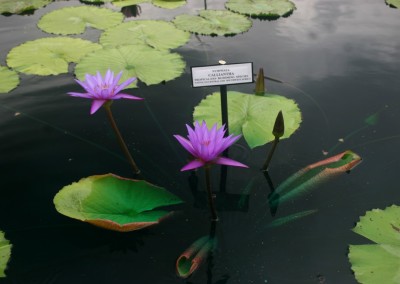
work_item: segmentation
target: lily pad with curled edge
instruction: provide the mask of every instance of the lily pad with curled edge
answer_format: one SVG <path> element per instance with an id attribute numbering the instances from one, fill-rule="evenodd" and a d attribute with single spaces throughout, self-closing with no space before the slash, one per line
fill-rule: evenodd
<path id="1" fill-rule="evenodd" d="M 13 48 L 7 55 L 7 65 L 19 72 L 37 75 L 55 75 L 68 72 L 68 65 L 73 62 L 76 63 L 84 56 L 89 53 L 101 48 L 101 45 L 83 39 L 63 37 L 56 37 L 52 38 L 43 38 L 26 42 L 25 43 Z"/>
<path id="2" fill-rule="evenodd" d="M 48 33 L 63 35 L 76 34 L 83 33 L 88 26 L 97 29 L 104 30 L 117 25 L 123 21 L 123 14 L 119 12 L 114 12 L 109 9 L 90 6 L 78 6 L 76 7 L 68 7 L 52 11 L 46 14 L 39 20 L 38 25 L 39 28 Z"/>
<path id="3" fill-rule="evenodd" d="M 6 277 L 5 272 L 5 270 L 7 266 L 7 264 L 11 255 L 11 250 L 12 246 L 9 241 L 5 238 L 4 234 L 1 230 L 0 233 L 0 278 L 5 277 Z"/>
<path id="4" fill-rule="evenodd" d="M 229 36 L 245 32 L 251 28 L 253 22 L 244 16 L 229 11 L 219 10 L 201 10 L 198 16 L 190 15 L 180 15 L 176 17 L 172 22 L 180 29 L 191 32 L 197 34 L 209 35 L 216 36 Z"/>
<path id="5" fill-rule="evenodd" d="M 252 148 L 263 145 L 274 140 L 275 138 L 272 132 L 277 114 L 282 111 L 285 123 L 285 133 L 280 139 L 289 138 L 299 127 L 302 119 L 300 111 L 295 101 L 276 94 L 267 94 L 264 96 L 260 96 L 232 91 L 229 91 L 227 95 L 228 105 L 228 114 L 229 130 L 230 134 L 243 135 L 250 148 Z M 193 117 L 194 121 L 206 121 L 207 125 L 222 124 L 221 118 L 220 93 L 216 92 L 208 96 L 197 105 L 194 110 Z"/>
<path id="6" fill-rule="evenodd" d="M 103 46 L 135 45 L 144 45 L 152 47 L 156 49 L 174 49 L 187 43 L 190 37 L 190 33 L 178 29 L 170 22 L 158 20 L 138 20 L 136 21 L 131 21 L 123 23 L 115 27 L 109 29 L 102 34 L 99 41 Z"/>
<path id="7" fill-rule="evenodd" d="M 45 6 L 53 1 L 54 0 L 1 0 L 0 3 L 0 14 L 20 14 L 32 11 Z"/>
<path id="8" fill-rule="evenodd" d="M 54 203 L 57 211 L 66 216 L 93 224 L 106 229 L 124 232 L 141 229 L 158 223 L 163 218 L 171 213 L 165 210 L 152 210 L 159 207 L 183 203 L 181 199 L 161 187 L 156 186 L 142 180 L 137 180 L 127 179 L 111 174 L 104 175 L 96 175 L 81 179 L 80 181 L 64 187 L 58 192 L 54 198 Z"/>
<path id="9" fill-rule="evenodd" d="M 400 8 L 400 0 L 386 0 L 385 2 L 392 7 L 399 8 Z"/>
<path id="10" fill-rule="evenodd" d="M 136 77 L 140 80 L 148 85 L 158 84 L 163 81 L 168 81 L 179 77 L 183 72 L 185 67 L 185 63 L 179 54 L 163 50 L 156 50 L 150 47 L 144 46 L 127 45 L 113 48 L 107 48 L 95 51 L 84 58 L 76 65 L 75 72 L 78 79 L 83 80 L 86 73 L 90 74 L 94 74 L 98 71 L 105 73 L 109 68 L 115 72 L 124 71 L 121 80 L 125 80 L 131 77 Z"/>
<path id="11" fill-rule="evenodd" d="M 7 93 L 14 89 L 14 88 L 18 86 L 19 82 L 19 77 L 17 73 L 15 71 L 11 70 L 4 66 L 0 66 L 0 93 Z"/>
<path id="12" fill-rule="evenodd" d="M 257 18 L 275 19 L 283 16 L 287 16 L 291 14 L 296 8 L 294 3 L 288 0 L 230 0 L 225 3 L 226 8 L 234 12 Z"/>
<path id="13" fill-rule="evenodd" d="M 354 245 L 350 245 L 349 252 L 349 259 L 357 281 L 364 284 L 371 284 L 380 283 L 391 284 L 400 283 L 400 206 L 393 205 L 383 210 L 379 209 L 375 209 L 366 212 L 365 216 L 360 217 L 360 221 L 356 225 L 353 231 L 363 236 L 377 244 Z"/>

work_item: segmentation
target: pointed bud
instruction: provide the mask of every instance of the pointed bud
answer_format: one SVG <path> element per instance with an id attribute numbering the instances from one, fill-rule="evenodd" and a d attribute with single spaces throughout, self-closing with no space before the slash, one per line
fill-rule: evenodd
<path id="1" fill-rule="evenodd" d="M 283 116 L 282 111 L 279 111 L 279 112 L 276 118 L 272 133 L 277 138 L 279 138 L 283 136 L 284 134 L 284 120 Z"/>
<path id="2" fill-rule="evenodd" d="M 263 96 L 264 95 L 266 90 L 265 91 L 264 76 L 263 68 L 260 68 L 258 73 L 257 76 L 256 81 L 255 94 L 259 96 Z"/>

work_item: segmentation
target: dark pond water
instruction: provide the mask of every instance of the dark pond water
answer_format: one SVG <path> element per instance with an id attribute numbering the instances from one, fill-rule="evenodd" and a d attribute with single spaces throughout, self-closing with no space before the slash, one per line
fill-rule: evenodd
<path id="1" fill-rule="evenodd" d="M 131 177 L 130 168 L 122 157 L 103 110 L 90 117 L 88 100 L 72 98 L 65 93 L 78 89 L 71 73 L 65 75 L 46 77 L 21 75 L 21 85 L 10 93 L 0 95 L 0 228 L 14 245 L 6 279 L 1 279 L 0 283 L 211 283 L 215 284 L 256 283 L 282 284 L 291 283 L 357 283 L 351 271 L 347 256 L 349 244 L 361 244 L 369 242 L 351 231 L 360 215 L 373 208 L 383 208 L 399 202 L 400 194 L 398 183 L 400 164 L 400 11 L 386 6 L 383 0 L 308 0 L 297 0 L 297 9 L 290 17 L 272 21 L 253 20 L 253 26 L 249 32 L 233 37 L 192 36 L 190 42 L 177 50 L 187 62 L 186 72 L 179 78 L 164 85 L 142 86 L 131 93 L 145 98 L 145 103 L 117 102 L 113 105 L 114 114 L 133 153 L 149 181 L 166 188 L 186 201 L 173 216 L 156 226 L 130 233 L 110 232 L 60 215 L 54 208 L 53 197 L 64 186 L 87 176 L 110 173 Z M 250 150 L 243 139 L 229 150 L 231 157 L 249 165 L 251 169 L 229 168 L 225 187 L 217 195 L 220 219 L 216 226 L 217 248 L 212 257 L 188 281 L 176 277 L 174 266 L 177 258 L 190 244 L 210 231 L 209 212 L 197 197 L 204 188 L 204 171 L 197 171 L 197 191 L 190 186 L 196 177 L 180 170 L 188 156 L 171 135 L 186 133 L 185 123 L 191 123 L 193 109 L 205 96 L 219 88 L 191 88 L 190 66 L 215 64 L 221 59 L 230 62 L 253 62 L 256 70 L 263 66 L 266 75 L 291 83 L 266 82 L 268 90 L 296 100 L 302 112 L 303 120 L 301 127 L 290 139 L 283 140 L 278 147 L 270 168 L 270 177 L 275 186 L 303 167 L 325 158 L 323 151 L 330 151 L 329 156 L 350 149 L 362 156 L 364 162 L 350 173 L 318 186 L 315 190 L 279 207 L 274 219 L 309 209 L 318 209 L 318 213 L 274 229 L 264 228 L 273 219 L 266 199 L 271 189 L 259 170 L 271 145 Z M 80 5 L 77 1 L 58 1 L 28 16 L 0 16 L 0 64 L 5 65 L 6 55 L 11 48 L 28 40 L 48 36 L 37 29 L 35 24 L 43 14 L 63 6 Z M 194 13 L 203 7 L 204 1 L 189 1 L 185 7 L 171 11 L 163 10 L 148 4 L 141 5 L 141 14 L 137 19 L 170 19 L 181 13 Z M 249 182 L 253 184 L 246 206 L 239 208 L 238 201 Z M 220 171 L 216 166 L 211 174 L 215 191 L 219 191 Z M 229 90 L 252 92 L 254 85 L 229 86 Z M 364 119 L 377 112 L 377 125 L 367 126 Z M 208 1 L 208 9 L 223 9 L 223 1 Z M 100 32 L 91 29 L 82 36 L 96 41 Z"/>

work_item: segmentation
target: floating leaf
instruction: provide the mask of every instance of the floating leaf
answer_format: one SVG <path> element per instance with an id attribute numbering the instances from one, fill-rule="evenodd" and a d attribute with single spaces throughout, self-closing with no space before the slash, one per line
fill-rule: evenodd
<path id="1" fill-rule="evenodd" d="M 385 0 L 386 3 L 391 6 L 396 8 L 400 8 L 400 0 Z"/>
<path id="2" fill-rule="evenodd" d="M 19 79 L 18 74 L 14 71 L 11 70 L 6 67 L 2 66 L 0 66 L 0 93 L 5 93 L 9 92 L 15 88 L 19 83 Z"/>
<path id="3" fill-rule="evenodd" d="M 168 9 L 174 9 L 182 6 L 186 4 L 186 1 L 184 0 L 153 0 L 152 3 L 152 4 L 161 8 Z"/>
<path id="4" fill-rule="evenodd" d="M 135 5 L 142 3 L 147 3 L 152 1 L 149 0 L 116 0 L 112 2 L 113 5 L 117 7 L 125 7 Z"/>
<path id="5" fill-rule="evenodd" d="M 118 25 L 123 21 L 123 14 L 121 13 L 112 11 L 108 9 L 89 6 L 80 6 L 76 7 L 67 7 L 53 11 L 43 16 L 38 23 L 38 27 L 44 31 L 50 33 L 63 35 L 74 34 L 79 34 L 85 31 L 86 27 L 90 27 L 102 30 Z"/>
<path id="6" fill-rule="evenodd" d="M 163 218 L 169 214 L 169 211 L 157 210 L 152 210 L 158 207 L 182 203 L 180 199 L 163 188 L 154 185 L 142 180 L 134 180 L 122 178 L 111 174 L 86 177 L 80 180 L 80 181 L 64 187 L 57 194 L 54 199 L 54 203 L 58 212 L 69 217 L 88 222 L 97 226 L 112 230 L 121 231 L 131 231 L 141 229 L 148 226 L 156 224 Z"/>
<path id="7" fill-rule="evenodd" d="M 229 91 L 227 95 L 228 103 L 228 112 L 229 132 L 235 134 L 243 134 L 246 141 L 251 148 L 263 145 L 275 139 L 272 131 L 275 121 L 277 115 L 281 109 L 285 119 L 285 133 L 281 139 L 290 137 L 299 127 L 301 120 L 301 114 L 297 105 L 293 100 L 274 94 L 268 94 L 265 96 L 257 96 L 233 91 Z M 209 126 L 218 123 L 221 125 L 220 93 L 213 93 L 201 101 L 199 105 L 195 107 L 193 117 L 194 121 L 200 121 L 205 120 Z"/>
<path id="8" fill-rule="evenodd" d="M 148 20 L 139 20 L 135 21 L 131 21 L 123 23 L 113 28 L 109 29 L 102 34 L 99 41 L 102 45 L 107 46 L 132 45 L 143 45 L 152 47 L 158 49 L 171 49 L 176 48 L 187 43 L 190 37 L 190 33 L 177 29 L 172 23 L 164 21 Z"/>
<path id="9" fill-rule="evenodd" d="M 7 266 L 7 264 L 11 255 L 11 250 L 12 246 L 8 240 L 6 239 L 5 238 L 4 234 L 1 230 L 0 233 L 0 278 L 6 276 L 5 274 L 5 270 Z"/>
<path id="10" fill-rule="evenodd" d="M 27 42 L 12 49 L 7 56 L 7 64 L 17 71 L 28 74 L 43 75 L 55 75 L 68 72 L 68 64 L 72 62 L 77 62 L 86 54 L 101 48 L 100 45 L 89 41 L 76 38 L 60 37 L 53 38 L 43 38 Z"/>
<path id="11" fill-rule="evenodd" d="M 143 46 L 128 45 L 114 48 L 108 48 L 97 51 L 88 55 L 78 63 L 75 69 L 76 76 L 83 81 L 85 73 L 94 74 L 98 71 L 104 74 L 108 68 L 116 72 L 124 71 L 121 80 L 126 80 L 130 77 L 137 77 L 142 81 L 148 85 L 157 84 L 163 81 L 168 81 L 178 77 L 184 72 L 185 63 L 179 54 L 166 51 L 155 50 L 154 48 Z"/>
<path id="12" fill-rule="evenodd" d="M 244 16 L 233 13 L 228 11 L 216 10 L 200 10 L 199 16 L 189 15 L 180 15 L 175 18 L 172 22 L 180 29 L 185 30 L 193 33 L 207 35 L 212 35 L 227 36 L 245 32 L 252 26 L 252 22 Z"/>
<path id="13" fill-rule="evenodd" d="M 35 10 L 44 6 L 48 4 L 54 0 L 1 0 L 0 3 L 0 13 L 3 14 L 20 14 L 34 10 Z"/>
<path id="14" fill-rule="evenodd" d="M 216 247 L 216 239 L 209 236 L 205 236 L 200 238 L 196 241 L 187 249 L 179 256 L 176 262 L 176 271 L 179 277 L 184 278 L 188 277 L 199 268 L 201 264 L 212 250 Z"/>
<path id="15" fill-rule="evenodd" d="M 310 165 L 302 169 L 291 176 L 275 189 L 269 198 L 270 205 L 275 206 L 279 203 L 292 199 L 306 192 L 315 187 L 315 186 L 328 179 L 338 175 L 349 171 L 359 164 L 362 160 L 360 156 L 351 151 L 347 151 Z"/>
<path id="16" fill-rule="evenodd" d="M 377 243 L 378 244 L 358 245 L 350 245 L 349 254 L 349 259 L 356 278 L 360 283 L 367 284 L 383 283 L 388 284 L 400 283 L 400 276 L 399 272 L 400 266 L 400 206 L 393 205 L 384 210 L 376 209 L 366 212 L 365 216 L 360 217 L 360 221 L 356 225 L 353 231 Z"/>
<path id="17" fill-rule="evenodd" d="M 261 18 L 274 19 L 291 14 L 295 8 L 295 4 L 288 0 L 230 0 L 226 2 L 225 6 L 230 10 L 238 13 L 257 18 Z"/>

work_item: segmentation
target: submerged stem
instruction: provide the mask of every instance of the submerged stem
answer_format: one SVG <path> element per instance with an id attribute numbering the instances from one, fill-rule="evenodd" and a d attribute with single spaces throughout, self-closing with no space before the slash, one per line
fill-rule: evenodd
<path id="1" fill-rule="evenodd" d="M 215 208 L 214 199 L 211 188 L 210 171 L 210 166 L 205 165 L 206 182 L 206 186 L 208 198 L 209 206 L 211 211 L 212 217 L 212 221 L 217 221 L 218 219 L 217 213 Z"/>
<path id="2" fill-rule="evenodd" d="M 107 115 L 107 116 L 116 135 L 119 144 L 133 170 L 134 174 L 140 174 L 140 170 L 136 164 L 132 156 L 129 151 L 125 142 L 118 128 L 113 116 L 111 109 L 111 105 L 112 101 L 111 101 L 104 103 L 104 107 L 106 111 Z"/>
<path id="3" fill-rule="evenodd" d="M 274 141 L 273 142 L 272 147 L 265 162 L 263 166 L 262 171 L 268 171 L 268 168 L 274 152 L 278 143 L 279 143 L 279 137 L 275 137 Z"/>

